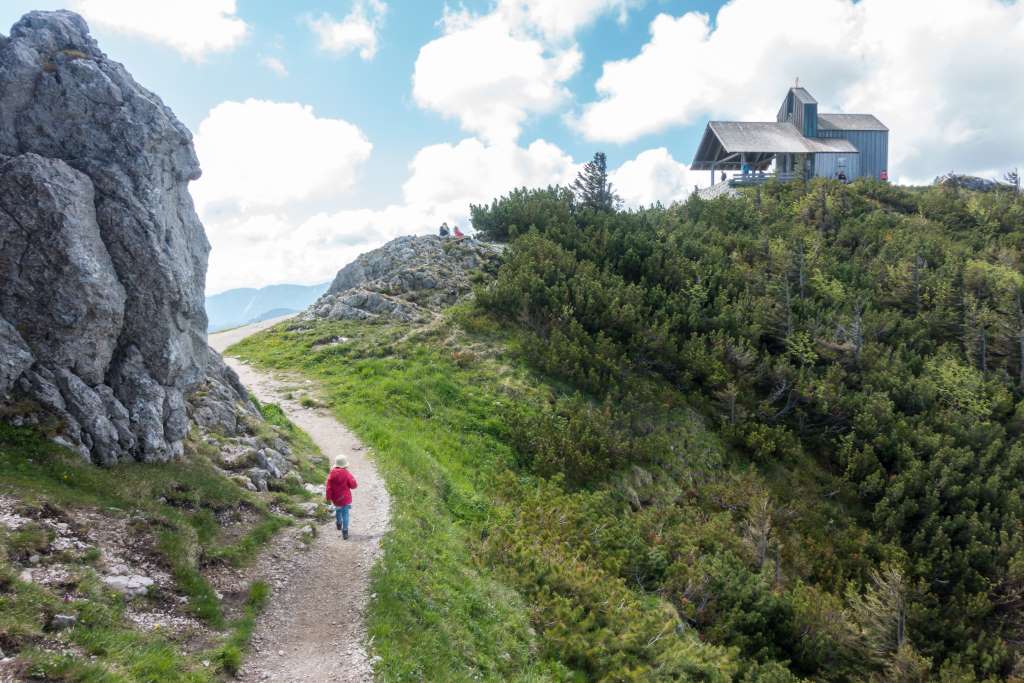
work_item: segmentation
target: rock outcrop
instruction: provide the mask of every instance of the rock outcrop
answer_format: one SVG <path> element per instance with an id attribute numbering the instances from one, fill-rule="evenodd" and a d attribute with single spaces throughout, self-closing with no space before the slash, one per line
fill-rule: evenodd
<path id="1" fill-rule="evenodd" d="M 407 321 L 427 320 L 433 312 L 454 303 L 471 291 L 473 272 L 496 269 L 501 247 L 471 239 L 448 239 L 435 236 L 406 236 L 398 238 L 375 250 L 363 254 L 339 271 L 328 291 L 316 301 L 304 315 L 310 317 L 337 320 L 353 320 L 383 317 Z"/>
<path id="2" fill-rule="evenodd" d="M 990 192 L 1011 189 L 1011 186 L 999 182 L 994 180 L 974 176 L 951 173 L 935 178 L 934 185 L 950 188 L 957 188 L 980 192 Z"/>
<path id="3" fill-rule="evenodd" d="M 209 246 L 189 194 L 188 183 L 201 175 L 189 132 L 155 94 L 138 85 L 124 68 L 101 52 L 81 17 L 68 11 L 29 13 L 13 26 L 9 37 L 0 36 L 0 415 L 22 423 L 58 417 L 58 438 L 101 465 L 123 460 L 164 461 L 180 455 L 189 426 L 186 397 L 206 380 L 209 362 L 203 294 Z M 218 367 L 214 378 L 226 403 L 246 406 L 248 398 Z M 206 416 L 213 410 L 208 404 L 197 411 Z"/>

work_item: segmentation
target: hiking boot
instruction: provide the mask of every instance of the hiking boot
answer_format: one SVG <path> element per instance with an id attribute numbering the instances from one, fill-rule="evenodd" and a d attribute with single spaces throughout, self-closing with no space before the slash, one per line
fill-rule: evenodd
<path id="1" fill-rule="evenodd" d="M 341 529 L 341 522 L 337 521 L 336 522 L 336 529 L 340 531 Z"/>
<path id="2" fill-rule="evenodd" d="M 348 540 L 349 536 L 349 533 L 347 529 L 343 530 L 342 531 L 343 540 Z"/>

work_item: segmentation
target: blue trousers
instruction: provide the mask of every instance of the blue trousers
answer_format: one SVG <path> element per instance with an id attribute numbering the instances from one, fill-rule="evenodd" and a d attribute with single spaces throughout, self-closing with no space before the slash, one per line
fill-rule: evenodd
<path id="1" fill-rule="evenodd" d="M 341 523 L 343 530 L 347 531 L 349 527 L 349 515 L 351 506 L 350 504 L 344 506 L 336 507 L 335 512 L 336 520 Z"/>

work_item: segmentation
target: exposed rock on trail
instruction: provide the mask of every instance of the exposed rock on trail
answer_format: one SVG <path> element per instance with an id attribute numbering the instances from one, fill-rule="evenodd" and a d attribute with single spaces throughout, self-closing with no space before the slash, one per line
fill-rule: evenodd
<path id="1" fill-rule="evenodd" d="M 400 320 L 426 320 L 436 310 L 451 305 L 471 291 L 471 276 L 474 271 L 495 268 L 501 251 L 498 246 L 471 239 L 446 239 L 435 236 L 407 236 L 398 238 L 375 250 L 363 254 L 339 271 L 330 288 L 304 315 L 335 320 L 349 319 L 354 320 L 375 318 L 382 316 Z"/>
<path id="2" fill-rule="evenodd" d="M 96 463 L 109 464 L 122 460 L 164 461 L 181 455 L 188 428 L 186 396 L 205 381 L 219 382 L 221 408 L 215 411 L 210 399 L 194 412 L 206 416 L 219 411 L 217 422 L 230 423 L 227 412 L 246 409 L 247 399 L 216 365 L 212 380 L 205 379 L 209 358 L 203 295 L 209 246 L 188 192 L 188 183 L 201 175 L 189 132 L 157 96 L 136 83 L 123 66 L 108 59 L 93 40 L 83 19 L 72 12 L 27 13 L 0 42 L 0 416 L 17 424 L 45 424 L 51 434 Z"/>

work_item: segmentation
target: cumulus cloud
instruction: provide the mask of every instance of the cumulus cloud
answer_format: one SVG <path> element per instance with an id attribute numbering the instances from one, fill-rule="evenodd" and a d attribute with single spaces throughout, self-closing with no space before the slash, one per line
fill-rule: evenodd
<path id="1" fill-rule="evenodd" d="M 516 187 L 540 187 L 571 182 L 582 165 L 556 145 L 539 139 L 524 147 L 511 142 L 491 144 L 476 138 L 422 147 L 410 160 L 400 202 L 379 208 L 350 208 L 360 167 L 369 157 L 372 145 L 355 126 L 344 121 L 317 117 L 311 107 L 299 104 L 252 100 L 222 103 L 211 110 L 196 132 L 196 147 L 204 175 L 190 187 L 212 247 L 207 291 L 283 282 L 312 283 L 326 281 L 358 255 L 400 235 L 433 233 L 443 220 L 469 228 L 469 205 L 486 203 Z M 689 182 L 685 166 L 676 162 L 664 148 L 646 151 L 612 172 L 613 181 L 630 206 L 685 198 Z"/>
<path id="2" fill-rule="evenodd" d="M 342 191 L 352 186 L 359 168 L 370 156 L 372 145 L 357 127 L 341 119 L 319 118 L 309 105 L 250 99 L 243 102 L 226 101 L 213 108 L 199 126 L 194 143 L 204 174 L 191 188 L 199 210 L 208 211 L 234 207 L 242 211 L 263 207 L 277 207 Z"/>
<path id="3" fill-rule="evenodd" d="M 266 68 L 281 77 L 287 77 L 289 74 L 288 70 L 283 62 L 279 59 L 275 57 L 265 57 L 261 59 L 261 64 Z"/>
<path id="4" fill-rule="evenodd" d="M 1013 58 L 1024 40 L 1024 3 L 995 0 L 860 0 L 781 0 L 772 4 L 754 0 L 732 0 L 719 11 L 713 24 L 706 14 L 691 12 L 675 17 L 662 13 L 650 25 L 650 39 L 635 57 L 606 63 L 596 86 L 600 99 L 585 106 L 574 124 L 588 139 L 625 142 L 678 125 L 692 124 L 706 117 L 773 119 L 785 87 L 797 76 L 820 101 L 819 109 L 874 113 L 891 128 L 890 164 L 904 177 L 927 178 L 942 170 L 1000 168 L 1019 161 L 1024 139 L 1024 89 L 1015 86 L 1024 80 L 1024 61 Z"/>
<path id="5" fill-rule="evenodd" d="M 137 0 L 74 0 L 73 8 L 80 12 L 88 21 L 121 32 L 138 36 L 173 48 L 192 60 L 200 61 L 211 53 L 231 50 L 244 40 L 249 30 L 247 23 L 237 16 L 236 0 L 178 0 L 174 2 L 141 2 Z"/>
<path id="6" fill-rule="evenodd" d="M 388 9 L 387 4 L 379 0 L 356 0 L 349 14 L 338 21 L 327 12 L 316 18 L 308 18 L 307 23 L 318 39 L 320 50 L 342 55 L 358 50 L 360 57 L 364 60 L 372 60 L 378 49 L 378 38 L 379 28 Z"/>
<path id="7" fill-rule="evenodd" d="M 526 148 L 510 143 L 488 145 L 475 138 L 468 138 L 456 144 L 436 144 L 421 149 L 410 164 L 411 175 L 402 188 L 407 203 L 417 206 L 449 206 L 465 215 L 469 203 L 484 203 L 517 187 L 544 187 L 548 185 L 568 183 L 575 176 L 578 166 L 572 158 L 555 145 L 543 140 L 536 140 Z"/>
<path id="8" fill-rule="evenodd" d="M 274 282 L 310 283 L 329 280 L 337 270 L 357 256 L 399 235 L 433 233 L 443 220 L 469 228 L 469 204 L 484 203 L 518 186 L 539 187 L 571 181 L 580 166 L 554 144 L 539 139 L 525 148 L 513 144 L 489 145 L 472 137 L 454 144 L 431 145 L 420 149 L 409 164 L 409 175 L 403 186 L 401 202 L 380 208 L 336 208 L 311 212 L 296 192 L 278 196 L 274 202 L 239 201 L 237 186 L 233 185 L 220 192 L 219 197 L 233 200 L 229 208 L 215 206 L 198 181 L 191 186 L 212 247 L 208 284 L 210 293 L 238 286 L 258 286 Z M 233 177 L 245 174 L 252 160 L 228 154 L 210 155 L 204 151 L 200 132 L 196 145 L 206 176 Z M 290 183 L 287 170 L 273 175 Z"/>
<path id="9" fill-rule="evenodd" d="M 534 25 L 546 38 L 554 40 L 571 38 L 581 29 L 592 23 L 601 15 L 612 12 L 616 13 L 620 23 L 626 23 L 629 9 L 642 4 L 641 0 L 503 0 L 502 5 L 503 11 L 510 14 L 521 13 L 519 20 Z"/>
<path id="10" fill-rule="evenodd" d="M 491 143 L 515 141 L 518 137 L 523 124 L 530 115 L 549 113 L 565 103 L 572 96 L 564 84 L 581 68 L 582 54 L 573 41 L 575 33 L 605 13 L 617 12 L 621 20 L 625 20 L 628 9 L 641 0 L 501 0 L 486 14 L 474 14 L 465 9 L 453 11 L 446 7 L 442 21 L 443 35 L 423 46 L 416 61 L 413 79 L 413 96 L 419 106 L 459 120 L 461 127 Z"/>
<path id="11" fill-rule="evenodd" d="M 490 142 L 515 140 L 528 114 L 549 112 L 565 102 L 570 94 L 563 84 L 581 67 L 581 54 L 574 46 L 552 50 L 546 47 L 543 41 L 528 34 L 500 10 L 481 16 L 446 11 L 443 36 L 423 46 L 418 54 L 413 77 L 413 96 L 419 106 L 459 120 L 463 129 L 480 135 Z"/>
<path id="12" fill-rule="evenodd" d="M 695 185 L 699 184 L 697 173 L 690 170 L 688 165 L 677 162 L 665 147 L 643 151 L 635 158 L 625 162 L 619 167 L 609 173 L 609 179 L 627 207 L 632 208 L 651 205 L 659 202 L 665 205 L 686 200 L 693 191 Z"/>

